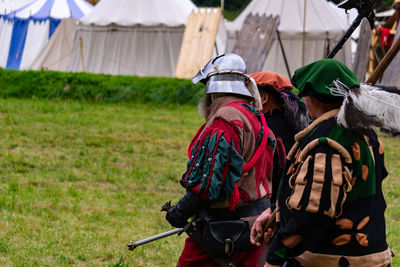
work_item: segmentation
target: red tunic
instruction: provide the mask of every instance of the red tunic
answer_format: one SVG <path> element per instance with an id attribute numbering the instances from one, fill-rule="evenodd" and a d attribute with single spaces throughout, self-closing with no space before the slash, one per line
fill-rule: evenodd
<path id="1" fill-rule="evenodd" d="M 275 144 L 275 137 L 268 127 L 262 127 L 263 114 L 241 98 L 230 96 L 218 98 L 212 103 L 207 111 L 205 124 L 194 138 L 189 148 L 189 161 L 187 165 L 187 170 L 182 177 L 181 185 L 195 193 L 205 200 L 213 202 L 212 207 L 229 207 L 233 210 L 238 205 L 249 203 L 271 194 L 270 182 Z M 178 266 L 219 266 L 204 250 L 189 237 L 186 241 L 184 249 L 179 259 Z M 236 266 L 256 266 L 261 249 L 254 246 L 249 251 L 239 252 L 234 255 Z M 259 158 L 251 168 L 243 172 L 244 166 L 252 160 L 259 147 L 262 147 Z M 267 146 L 262 146 L 263 136 L 267 142 Z"/>

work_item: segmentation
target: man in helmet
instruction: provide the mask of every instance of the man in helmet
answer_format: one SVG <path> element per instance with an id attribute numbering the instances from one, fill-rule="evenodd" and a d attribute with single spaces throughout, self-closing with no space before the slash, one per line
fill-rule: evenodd
<path id="1" fill-rule="evenodd" d="M 382 192 L 382 181 L 387 175 L 384 163 L 384 149 L 372 127 L 384 120 L 387 127 L 400 127 L 400 117 L 393 114 L 399 114 L 399 107 L 395 108 L 396 100 L 398 105 L 400 98 L 389 93 L 360 84 L 353 73 L 342 63 L 333 59 L 322 59 L 296 70 L 292 80 L 293 85 L 297 87 L 304 98 L 308 113 L 313 121 L 308 127 L 295 136 L 296 143 L 288 154 L 285 172 L 279 190 L 275 209 L 278 226 L 268 252 L 266 266 L 282 266 L 285 262 L 296 259 L 302 265 L 286 265 L 312 267 L 327 266 L 348 267 L 346 266 L 362 267 L 367 266 L 382 267 L 391 266 L 391 253 L 386 241 L 384 210 L 386 205 Z M 264 224 L 272 212 L 269 208 L 254 224 L 251 238 L 254 243 L 257 236 L 263 235 L 260 225 Z"/>
<path id="2" fill-rule="evenodd" d="M 186 239 L 185 246 L 179 259 L 178 266 L 229 266 L 256 266 L 261 249 L 249 243 L 250 226 L 258 215 L 269 206 L 267 195 L 271 193 L 268 179 L 272 170 L 272 159 L 275 142 L 273 134 L 266 125 L 264 115 L 257 109 L 261 107 L 259 94 L 253 80 L 245 74 L 246 70 L 245 64 L 242 58 L 234 54 L 227 54 L 213 58 L 192 80 L 193 83 L 201 82 L 206 85 L 205 96 L 199 107 L 205 118 L 205 124 L 198 130 L 189 147 L 189 160 L 187 164 L 187 169 L 180 182 L 182 186 L 186 188 L 186 194 L 176 205 L 169 208 L 166 218 L 173 227 L 184 227 L 190 217 L 197 215 L 197 232 Z"/>

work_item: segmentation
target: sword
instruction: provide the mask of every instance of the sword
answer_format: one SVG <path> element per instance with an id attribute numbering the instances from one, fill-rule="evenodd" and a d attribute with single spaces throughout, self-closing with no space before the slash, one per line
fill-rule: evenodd
<path id="1" fill-rule="evenodd" d="M 151 237 L 146 238 L 135 242 L 131 241 L 127 244 L 128 249 L 132 251 L 133 250 L 139 246 L 144 244 L 152 242 L 156 240 L 160 239 L 176 234 L 182 233 L 184 228 L 177 228 L 166 232 L 155 235 Z"/>
<path id="2" fill-rule="evenodd" d="M 180 235 L 185 232 L 189 235 L 191 235 L 194 230 L 195 232 L 196 228 L 196 224 L 197 216 L 195 216 L 182 228 L 178 228 L 162 233 L 140 240 L 135 242 L 131 241 L 127 244 L 128 249 L 131 251 L 138 247 L 139 246 L 148 243 L 176 234 Z M 168 211 L 171 206 L 171 201 L 168 201 L 162 206 L 161 211 Z"/>

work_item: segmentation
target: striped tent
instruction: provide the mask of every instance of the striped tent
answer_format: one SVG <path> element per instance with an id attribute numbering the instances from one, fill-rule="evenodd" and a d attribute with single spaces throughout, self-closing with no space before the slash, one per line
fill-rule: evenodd
<path id="1" fill-rule="evenodd" d="M 6 14 L 0 16 L 0 67 L 4 67 L 10 69 L 26 69 L 30 67 L 40 51 L 46 44 L 63 18 L 81 18 L 92 10 L 92 5 L 84 0 L 34 0 L 22 7 Z"/>
<path id="2" fill-rule="evenodd" d="M 5 15 L 18 9 L 34 1 L 35 0 L 0 0 L 0 15 Z"/>

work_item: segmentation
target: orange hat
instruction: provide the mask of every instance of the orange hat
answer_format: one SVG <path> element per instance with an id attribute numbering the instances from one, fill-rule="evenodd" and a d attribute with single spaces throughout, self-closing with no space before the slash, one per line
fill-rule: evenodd
<path id="1" fill-rule="evenodd" d="M 394 0 L 394 4 L 399 3 L 400 3 L 400 0 Z"/>
<path id="2" fill-rule="evenodd" d="M 293 86 L 289 80 L 283 76 L 279 74 L 274 72 L 265 71 L 263 72 L 257 72 L 249 75 L 255 80 L 257 86 L 263 87 L 261 86 L 268 86 L 274 88 L 276 91 L 281 92 L 285 89 L 292 90 Z"/>

